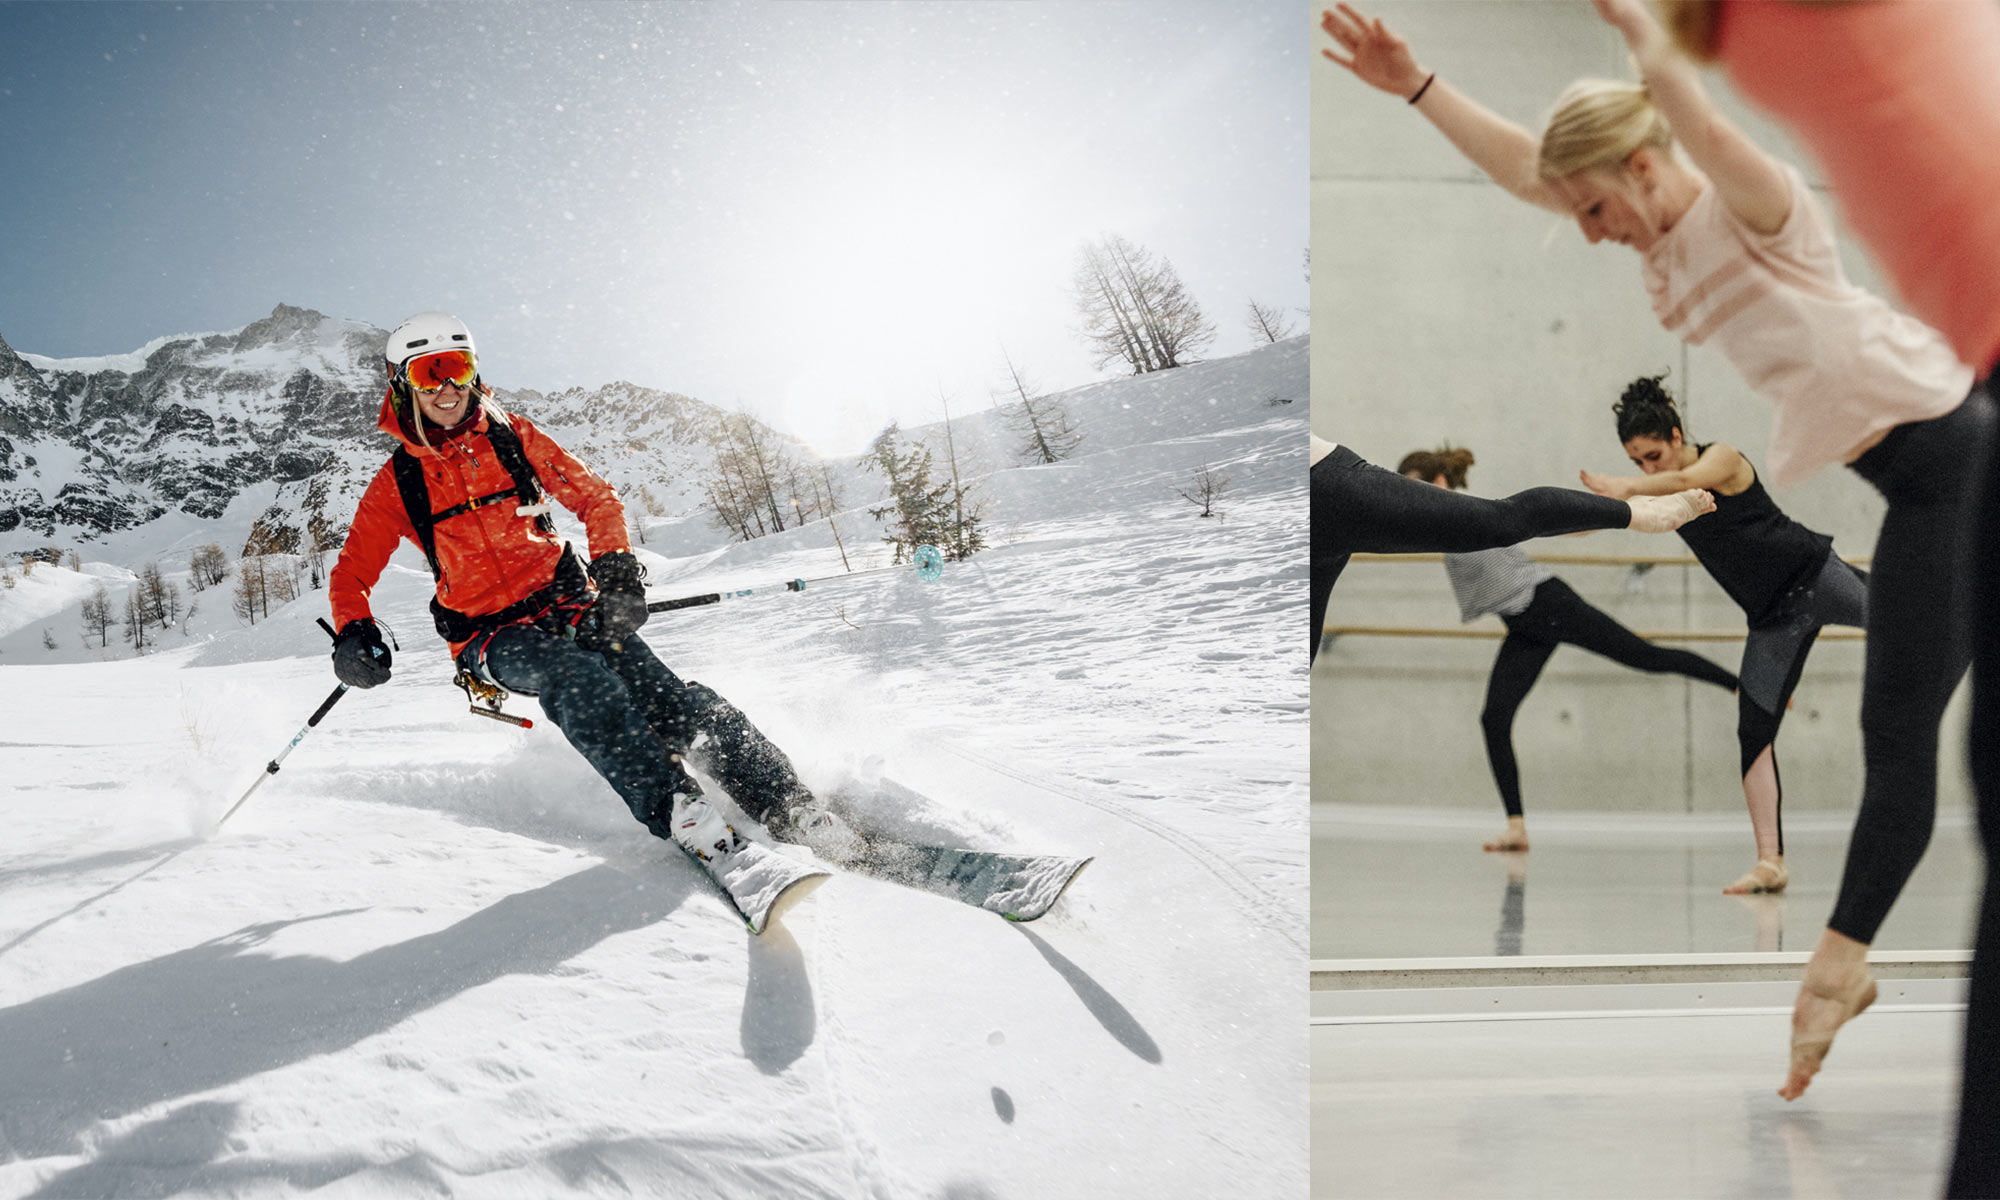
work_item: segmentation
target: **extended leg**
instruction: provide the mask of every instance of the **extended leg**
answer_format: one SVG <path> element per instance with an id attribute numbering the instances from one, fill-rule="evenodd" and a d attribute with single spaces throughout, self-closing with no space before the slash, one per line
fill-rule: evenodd
<path id="1" fill-rule="evenodd" d="M 1566 586 L 1551 590 L 1551 599 L 1560 603 L 1560 640 L 1637 670 L 1653 673 L 1676 673 L 1732 691 L 1738 687 L 1737 675 L 1699 654 L 1655 644 L 1638 636 L 1607 614 L 1585 602 Z"/>
<path id="2" fill-rule="evenodd" d="M 1491 674 L 1480 720 L 1490 766 L 1508 816 L 1508 828 L 1499 839 L 1484 845 L 1488 851 L 1526 850 L 1528 846 L 1518 780 L 1518 769 L 1511 741 L 1511 729 L 1515 716 L 1556 646 L 1553 642 L 1510 634 L 1502 643 Z"/>
<path id="3" fill-rule="evenodd" d="M 1345 552 L 1467 551 L 1509 545 L 1535 537 L 1587 529 L 1624 528 L 1633 522 L 1630 504 L 1571 489 L 1536 488 L 1496 501 L 1422 484 L 1368 463 L 1342 447 L 1311 468 L 1313 557 Z"/>

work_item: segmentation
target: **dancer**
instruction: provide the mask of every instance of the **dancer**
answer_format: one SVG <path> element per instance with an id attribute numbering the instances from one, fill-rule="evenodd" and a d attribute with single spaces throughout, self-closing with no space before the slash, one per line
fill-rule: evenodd
<path id="1" fill-rule="evenodd" d="M 1664 327 L 1695 343 L 1712 342 L 1773 405 L 1771 479 L 1786 487 L 1834 460 L 1848 463 L 1888 500 L 1868 591 L 1870 623 L 1863 687 L 1864 788 L 1838 904 L 1808 967 L 1794 1028 L 1794 1069 L 1784 1094 L 1797 1095 L 1837 1028 L 1873 1000 L 1865 949 L 1927 845 L 1934 818 L 1938 727 L 1945 705 L 1970 660 L 1967 586 L 1974 497 L 1969 481 L 1988 461 L 1993 405 L 1939 334 L 1846 281 L 1826 214 L 1795 169 L 1767 155 L 1711 105 L 1695 71 L 1638 0 L 1593 0 L 1601 16 L 1625 36 L 1644 83 L 1580 80 L 1561 95 L 1540 139 L 1494 114 L 1418 65 L 1403 39 L 1344 4 L 1324 14 L 1322 25 L 1343 51 L 1324 54 L 1369 84 L 1411 103 L 1495 181 L 1519 198 L 1573 217 L 1589 241 L 1615 240 L 1641 253 L 1645 284 Z"/>
<path id="2" fill-rule="evenodd" d="M 1986 150 L 2000 140 L 2000 8 L 1986 2 L 1828 5 L 1759 4 L 1722 6 L 1707 0 L 1666 0 L 1669 21 L 1682 45 L 1698 58 L 1721 57 L 1741 91 L 1800 134 L 1832 176 L 1848 219 L 1917 313 L 1947 336 L 1961 358 L 1985 374 L 1989 393 L 2000 354 L 2000 207 L 1993 203 L 2000 166 Z M 1971 754 L 1986 872 L 1968 997 L 1958 1138 L 1945 1194 L 1955 1198 L 2000 1196 L 2000 970 L 2000 737 L 2000 556 L 1977 556 Z M 1831 958 L 1853 949 L 1836 940 L 1814 955 L 1814 966 L 1824 968 L 1818 991 L 1810 973 L 1795 1013 L 1795 1029 L 1830 1038 L 1826 1000 L 1861 988 L 1866 962 Z M 1982 483 L 1979 545 L 1991 547 L 2000 533 L 2000 474 L 1988 465 Z M 1796 1056 L 1787 1094 L 1802 1092 L 1820 1061 Z"/>
<path id="3" fill-rule="evenodd" d="M 1557 646 L 1568 643 L 1647 673 L 1673 672 L 1733 691 L 1738 685 L 1737 676 L 1700 655 L 1649 643 L 1586 601 L 1545 567 L 1532 561 L 1517 545 L 1445 555 L 1445 566 L 1464 622 L 1491 613 L 1499 615 L 1509 630 L 1495 658 L 1480 719 L 1490 766 L 1507 815 L 1505 832 L 1483 846 L 1489 852 L 1529 850 L 1511 731 L 1515 716 Z M 1400 460 L 1397 473 L 1453 491 L 1463 491 L 1474 456 L 1469 449 L 1444 447 L 1434 451 L 1414 451 Z M 1699 522 L 1681 526 L 1683 537 Z"/>
<path id="4" fill-rule="evenodd" d="M 1776 893 L 1788 885 L 1781 820 L 1782 787 L 1775 752 L 1775 736 L 1820 629 L 1827 624 L 1867 627 L 1867 576 L 1832 554 L 1832 539 L 1789 518 L 1773 503 L 1748 459 L 1726 442 L 1696 444 L 1685 438 L 1683 422 L 1659 375 L 1634 380 L 1614 406 L 1618 437 L 1642 476 L 1634 478 L 1580 472 L 1583 483 L 1598 494 L 1618 499 L 1700 483 L 1714 492 L 1717 507 L 1713 520 L 1679 532 L 1695 556 L 1744 612 L 1749 628 L 1742 657 L 1738 729 L 1742 784 L 1756 842 L 1757 865 L 1723 891 L 1732 894 Z"/>
<path id="5" fill-rule="evenodd" d="M 1310 587 L 1313 655 L 1315 659 L 1330 593 L 1351 554 L 1475 550 L 1508 545 L 1534 537 L 1598 529 L 1629 528 L 1643 532 L 1670 532 L 1714 507 L 1712 498 L 1698 488 L 1671 495 L 1615 501 L 1573 489 L 1535 488 L 1495 501 L 1435 489 L 1369 463 L 1350 450 L 1312 435 L 1311 443 Z"/>

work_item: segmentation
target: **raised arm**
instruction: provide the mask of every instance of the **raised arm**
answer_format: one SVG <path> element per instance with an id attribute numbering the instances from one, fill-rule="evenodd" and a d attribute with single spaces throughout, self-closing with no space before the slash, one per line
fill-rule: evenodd
<path id="1" fill-rule="evenodd" d="M 1739 219 L 1759 233 L 1772 234 L 1782 228 L 1789 214 L 1792 193 L 1782 163 L 1761 149 L 1712 105 L 1694 65 L 1678 50 L 1642 0 L 1592 0 L 1600 16 L 1623 35 L 1648 92 L 1693 162 L 1711 179 L 1720 198 Z"/>
<path id="2" fill-rule="evenodd" d="M 1738 495 L 1754 481 L 1754 470 L 1735 448 L 1725 443 L 1712 443 L 1688 468 L 1637 476 L 1611 476 L 1588 471 L 1579 472 L 1580 481 L 1591 491 L 1611 498 L 1628 500 L 1636 496 L 1670 495 L 1690 488 L 1701 488 L 1726 496 Z"/>
<path id="3" fill-rule="evenodd" d="M 1417 63 L 1406 41 L 1388 29 L 1379 18 L 1367 18 L 1345 2 L 1323 12 L 1322 27 L 1340 49 L 1322 48 L 1323 55 L 1371 86 L 1407 101 L 1418 96 L 1415 107 L 1465 156 L 1517 199 L 1569 216 L 1571 206 L 1537 174 L 1539 140 L 1527 130 L 1499 116 Z"/>

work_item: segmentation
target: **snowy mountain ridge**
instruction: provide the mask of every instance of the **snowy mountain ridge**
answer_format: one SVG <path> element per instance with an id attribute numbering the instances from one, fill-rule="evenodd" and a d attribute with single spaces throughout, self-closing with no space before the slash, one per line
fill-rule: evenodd
<path id="1" fill-rule="evenodd" d="M 369 324 L 281 304 L 269 316 L 235 331 L 162 337 L 129 354 L 61 360 L 17 352 L 0 340 L 0 553 L 48 545 L 89 547 L 92 557 L 127 563 L 182 558 L 195 546 L 216 539 L 234 554 L 258 517 L 302 527 L 314 508 L 340 529 L 390 446 L 374 426 L 383 387 L 380 349 L 388 333 Z M 709 458 L 699 434 L 722 416 L 719 410 L 684 396 L 618 382 L 596 390 L 574 389 L 554 397 L 499 391 L 504 407 L 527 401 L 576 449 L 636 465 L 631 449 L 652 451 L 647 470 L 616 483 L 662 482 L 671 507 L 689 507 L 697 500 L 689 484 Z"/>
<path id="2" fill-rule="evenodd" d="M 281 304 L 269 316 L 235 331 L 161 337 L 129 354 L 60 360 L 17 352 L 0 339 L 0 554 L 45 546 L 83 547 L 85 558 L 136 569 L 148 562 L 183 566 L 192 550 L 213 540 L 237 554 L 258 521 L 304 527 L 312 515 L 343 531 L 362 491 L 393 446 L 374 426 L 383 384 L 379 353 L 387 332 L 369 324 Z M 702 508 L 701 480 L 714 464 L 706 436 L 725 415 L 721 409 L 684 395 L 622 381 L 549 393 L 496 387 L 499 404 L 528 416 L 614 484 L 635 511 L 642 486 L 658 508 L 668 551 L 688 554 L 728 543 Z M 1060 393 L 1085 428 L 1082 456 L 1211 428 L 1220 412 L 1233 422 L 1245 386 L 1274 408 L 1304 398 L 1304 381 L 1263 384 L 1262 356 L 1303 354 L 1303 337 L 1246 354 L 1150 375 L 1101 381 Z M 996 410 L 955 417 L 951 430 L 963 473 L 977 477 L 1019 465 L 1011 433 Z M 884 485 L 850 458 L 834 466 L 846 508 L 881 503 Z M 904 430 L 933 444 L 942 467 L 945 449 L 941 422 Z M 804 445 L 780 432 L 778 439 L 799 454 Z M 1185 405 L 1175 399 L 1191 389 L 1204 393 Z"/>

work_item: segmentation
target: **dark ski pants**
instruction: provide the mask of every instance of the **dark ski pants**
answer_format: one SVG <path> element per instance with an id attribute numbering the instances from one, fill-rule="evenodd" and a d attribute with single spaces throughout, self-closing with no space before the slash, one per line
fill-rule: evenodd
<path id="1" fill-rule="evenodd" d="M 508 626 L 495 633 L 486 649 L 485 668 L 494 680 L 509 690 L 537 697 L 546 716 L 621 796 L 636 818 L 658 836 L 670 837 L 671 793 L 680 776 L 665 755 L 677 752 L 715 778 L 747 815 L 762 822 L 777 806 L 807 795 L 787 757 L 726 700 L 699 683 L 680 681 L 636 634 L 616 646 L 595 643 L 587 636 L 572 640 L 531 624 Z"/>
<path id="2" fill-rule="evenodd" d="M 1533 488 L 1499 500 L 1471 496 L 1413 480 L 1367 462 L 1341 445 L 1310 468 L 1310 584 L 1313 657 L 1318 651 L 1330 592 L 1352 553 L 1397 553 L 1427 551 L 1460 552 L 1508 546 L 1530 538 L 1588 530 L 1626 528 L 1632 513 L 1626 502 L 1564 488 Z"/>

